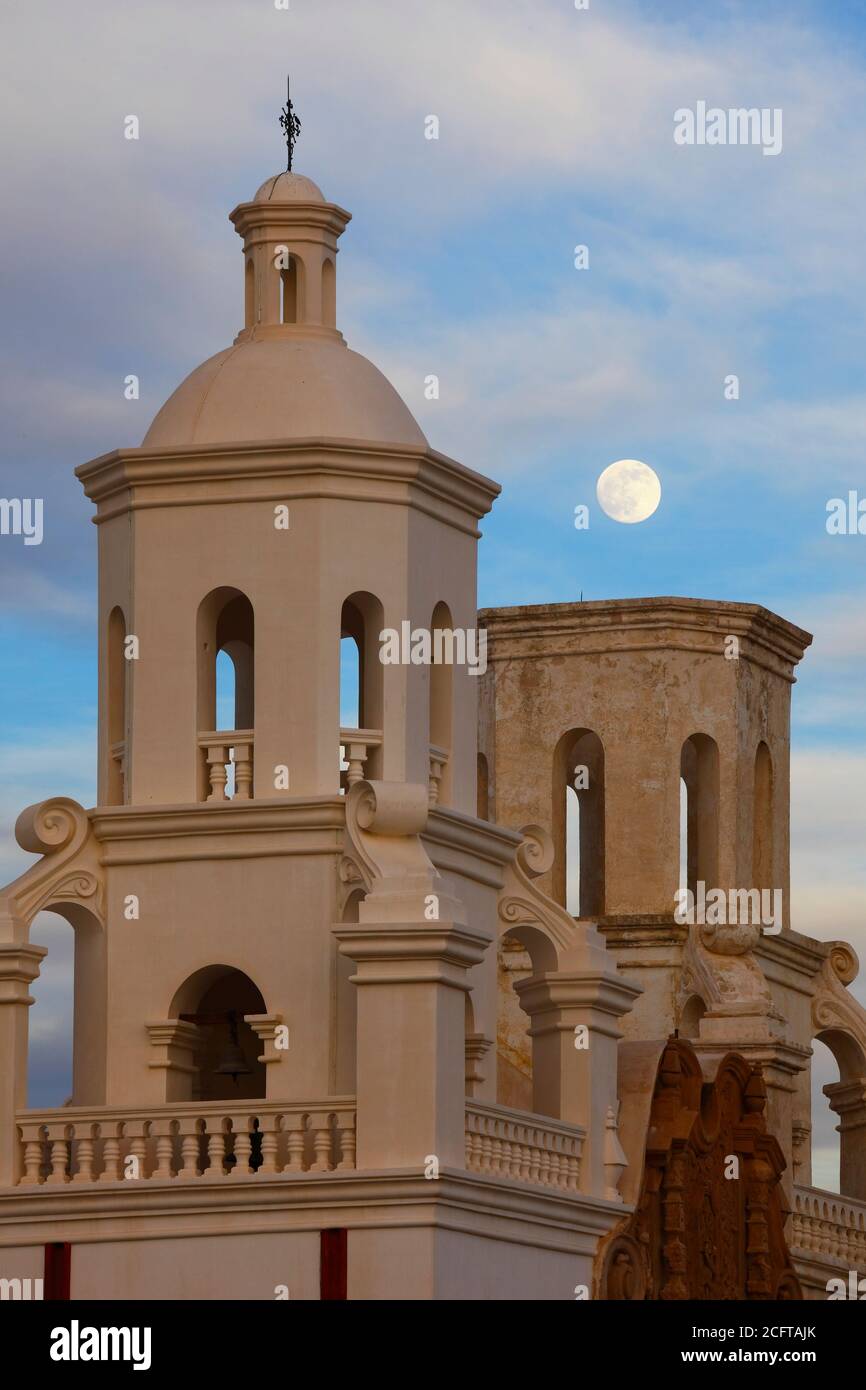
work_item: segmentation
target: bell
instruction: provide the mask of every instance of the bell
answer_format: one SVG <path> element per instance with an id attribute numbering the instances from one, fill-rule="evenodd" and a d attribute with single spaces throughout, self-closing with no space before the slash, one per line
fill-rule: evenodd
<path id="1" fill-rule="evenodd" d="M 215 1075 L 229 1075 L 236 1082 L 238 1075 L 248 1075 L 252 1073 L 245 1060 L 243 1053 L 235 1038 L 227 1043 L 218 1066 L 214 1070 Z"/>

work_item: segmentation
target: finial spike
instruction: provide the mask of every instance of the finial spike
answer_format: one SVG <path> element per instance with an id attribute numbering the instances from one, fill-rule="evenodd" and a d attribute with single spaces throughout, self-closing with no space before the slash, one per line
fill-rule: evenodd
<path id="1" fill-rule="evenodd" d="M 281 113 L 279 120 L 284 133 L 287 147 L 287 172 L 292 172 L 292 167 L 294 147 L 301 131 L 301 123 L 294 110 L 290 95 L 290 77 L 287 73 L 287 102 Z"/>

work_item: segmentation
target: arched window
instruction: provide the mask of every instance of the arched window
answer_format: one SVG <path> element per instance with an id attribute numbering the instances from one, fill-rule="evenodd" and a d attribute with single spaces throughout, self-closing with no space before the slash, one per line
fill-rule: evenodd
<path id="1" fill-rule="evenodd" d="M 255 305 L 255 295 L 254 268 L 252 258 L 246 261 L 245 272 L 245 327 L 249 329 L 254 325 Z"/>
<path id="2" fill-rule="evenodd" d="M 866 1105 L 863 1098 L 866 1081 L 866 1057 L 858 1040 L 841 1028 L 827 1028 L 814 1037 L 811 1067 L 811 1151 L 812 1163 L 811 1184 L 862 1201 L 866 1200 Z"/>
<path id="3" fill-rule="evenodd" d="M 718 746 L 713 739 L 703 733 L 695 733 L 682 746 L 680 771 L 686 794 L 686 882 L 685 886 L 695 893 L 698 881 L 704 882 L 707 890 L 718 887 L 719 762 Z"/>
<path id="4" fill-rule="evenodd" d="M 123 804 L 126 800 L 127 736 L 127 713 L 128 707 L 127 674 L 128 663 L 125 656 L 126 622 L 122 610 L 116 606 L 109 615 L 107 639 L 107 714 L 108 736 L 107 803 L 111 805 Z"/>
<path id="5" fill-rule="evenodd" d="M 289 267 L 280 270 L 281 286 L 281 322 L 285 324 L 294 324 L 300 321 L 300 310 L 301 278 L 300 264 L 296 256 L 291 255 Z"/>
<path id="6" fill-rule="evenodd" d="M 267 1014 L 265 1002 L 260 990 L 244 972 L 226 965 L 214 965 L 201 969 L 190 976 L 176 993 L 170 1009 L 170 1016 L 194 1024 L 197 1030 L 197 1040 L 189 1082 L 189 1099 L 205 1101 L 265 1098 L 266 1090 L 265 1064 L 259 1060 L 263 1044 L 246 1019 Z"/>
<path id="7" fill-rule="evenodd" d="M 336 303 L 335 270 L 334 262 L 330 258 L 326 258 L 323 263 L 322 274 L 322 320 L 325 327 L 336 327 Z"/>
<path id="8" fill-rule="evenodd" d="M 604 748 L 597 734 L 588 729 L 572 729 L 561 737 L 554 752 L 552 821 L 555 851 L 553 889 L 555 899 L 575 916 L 590 918 L 604 914 L 605 877 L 604 782 Z"/>
<path id="9" fill-rule="evenodd" d="M 340 625 L 340 690 L 339 711 L 343 757 L 341 765 L 341 783 L 343 788 L 362 778 L 380 777 L 383 757 L 383 670 L 379 655 L 379 635 L 383 627 L 383 606 L 372 594 L 356 591 L 342 605 Z"/>
<path id="10" fill-rule="evenodd" d="M 700 996 L 693 995 L 685 1002 L 680 1016 L 678 1030 L 679 1036 L 692 1040 L 698 1039 L 700 1030 L 700 1022 L 706 1012 L 706 1006 Z"/>
<path id="11" fill-rule="evenodd" d="M 549 1033 L 543 1028 L 531 1029 L 532 1020 L 524 1008 L 518 990 L 519 985 L 530 976 L 546 974 L 558 970 L 557 952 L 550 938 L 532 924 L 517 924 L 499 939 L 498 957 L 497 1084 L 497 1102 L 510 1108 L 554 1116 L 558 1116 L 561 1097 L 559 1086 L 560 1062 L 555 1059 L 560 1044 L 556 1032 Z"/>
<path id="12" fill-rule="evenodd" d="M 762 741 L 758 746 L 755 759 L 753 803 L 753 872 L 752 887 L 763 889 L 773 889 L 773 859 L 774 855 L 773 832 L 773 770 L 771 754 L 766 743 Z"/>
<path id="13" fill-rule="evenodd" d="M 453 668 L 456 646 L 453 635 L 453 625 L 450 611 L 447 605 L 441 602 L 435 606 L 431 621 L 431 659 L 429 693 L 429 727 L 431 790 L 437 803 L 450 805 L 452 779 L 450 762 L 452 753 L 453 723 Z"/>
<path id="14" fill-rule="evenodd" d="M 225 792 L 246 798 L 251 794 L 253 736 L 255 724 L 254 701 L 254 613 L 249 599 L 236 589 L 226 587 L 212 591 L 200 604 L 197 622 L 197 713 L 198 737 L 201 752 L 199 794 L 201 799 L 221 799 Z M 219 767 L 228 769 L 224 778 Z"/>

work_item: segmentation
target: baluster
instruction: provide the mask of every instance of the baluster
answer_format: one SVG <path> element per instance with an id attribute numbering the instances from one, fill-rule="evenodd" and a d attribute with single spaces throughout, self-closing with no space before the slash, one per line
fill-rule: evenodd
<path id="1" fill-rule="evenodd" d="M 491 1135 L 490 1162 L 490 1171 L 495 1174 L 499 1174 L 503 1171 L 502 1166 L 502 1142 L 495 1130 Z"/>
<path id="2" fill-rule="evenodd" d="M 288 1117 L 287 1139 L 288 1151 L 288 1162 L 284 1171 L 302 1171 L 304 1166 L 304 1152 L 305 1144 L 304 1117 L 293 1115 Z"/>
<path id="3" fill-rule="evenodd" d="M 482 1121 L 483 1127 L 479 1139 L 480 1150 L 479 1157 L 479 1163 L 480 1171 L 491 1172 L 493 1160 L 493 1144 L 489 1126 L 492 1122 L 486 1118 Z"/>
<path id="4" fill-rule="evenodd" d="M 581 1155 L 576 1152 L 571 1156 L 571 1160 L 569 1164 L 569 1171 L 571 1176 L 570 1187 L 576 1194 L 580 1189 L 580 1175 Z"/>
<path id="5" fill-rule="evenodd" d="M 249 1176 L 251 1171 L 250 1160 L 252 1145 L 251 1137 L 247 1128 L 243 1127 L 234 1129 L 234 1147 L 235 1163 L 231 1170 L 231 1177 Z M 237 1123 L 243 1126 L 245 1122 L 241 1118 Z"/>
<path id="6" fill-rule="evenodd" d="M 444 770 L 445 759 L 434 757 L 431 751 L 429 769 L 429 806 L 434 807 L 438 804 L 441 782 Z"/>
<path id="7" fill-rule="evenodd" d="M 212 801 L 226 800 L 226 795 L 228 750 L 225 744 L 219 745 L 208 745 L 206 751 L 210 790 L 207 800 Z"/>
<path id="8" fill-rule="evenodd" d="M 20 1185 L 39 1185 L 43 1180 L 40 1172 L 43 1159 L 43 1138 L 40 1129 L 32 1129 L 28 1127 L 22 1131 L 24 1152 L 23 1163 L 24 1172 L 20 1180 Z"/>
<path id="9" fill-rule="evenodd" d="M 348 769 L 346 775 L 346 780 L 348 787 L 363 779 L 366 760 L 368 751 L 366 742 L 350 741 L 344 745 L 345 751 L 345 757 L 348 764 Z"/>
<path id="10" fill-rule="evenodd" d="M 480 1138 L 472 1127 L 473 1121 L 470 1116 L 465 1134 L 465 1141 L 466 1163 L 467 1168 L 473 1171 L 480 1171 L 481 1146 Z"/>
<path id="11" fill-rule="evenodd" d="M 135 1181 L 142 1180 L 148 1177 L 147 1166 L 147 1141 L 145 1131 L 147 1127 L 146 1122 L 135 1122 L 134 1127 L 135 1132 L 131 1135 L 130 1156 L 136 1160 L 134 1165 L 124 1165 L 124 1177 L 129 1181 Z"/>
<path id="12" fill-rule="evenodd" d="M 322 1114 L 310 1116 L 310 1126 L 313 1131 L 314 1159 L 309 1171 L 320 1172 L 327 1172 L 331 1170 L 332 1134 L 329 1115 Z"/>
<path id="13" fill-rule="evenodd" d="M 75 1133 L 71 1126 L 48 1126 L 48 1132 L 50 1147 L 50 1155 L 51 1171 L 47 1179 L 48 1184 L 65 1183 L 69 1181 L 67 1169 L 69 1162 L 69 1145 L 67 1141 L 67 1133 Z M 60 1128 L 62 1137 L 56 1133 Z"/>
<path id="14" fill-rule="evenodd" d="M 243 745 L 235 745 L 234 752 L 235 786 L 234 799 L 250 799 L 253 778 L 252 747 L 251 743 Z"/>
<path id="15" fill-rule="evenodd" d="M 157 1126 L 156 1135 L 156 1166 L 151 1176 L 155 1179 L 168 1180 L 173 1177 L 174 1139 L 175 1122 L 160 1121 Z"/>
<path id="16" fill-rule="evenodd" d="M 342 1122 L 338 1119 L 341 1154 L 341 1160 L 337 1166 L 338 1170 L 354 1170 L 356 1159 L 356 1145 L 355 1118 L 354 1114 L 348 1114 L 343 1117 Z"/>
<path id="17" fill-rule="evenodd" d="M 121 1151 L 120 1138 L 120 1131 L 122 1127 L 116 1125 L 113 1133 L 105 1137 L 103 1143 L 103 1170 L 99 1177 L 99 1182 L 119 1181 L 122 1176 L 120 1169 L 120 1155 Z"/>
<path id="18" fill-rule="evenodd" d="M 531 1156 L 529 1168 L 529 1180 L 534 1183 L 538 1184 L 542 1181 L 541 1172 L 541 1150 L 539 1149 L 537 1132 L 533 1131 L 531 1137 Z"/>
<path id="19" fill-rule="evenodd" d="M 207 1170 L 207 1177 L 226 1176 L 225 1158 L 226 1148 L 226 1137 L 221 1127 L 209 1134 L 207 1146 L 209 1161 L 209 1166 Z"/>
<path id="20" fill-rule="evenodd" d="M 528 1139 L 528 1133 L 524 1127 L 523 1136 L 523 1141 L 521 1145 L 521 1159 L 519 1175 L 521 1180 L 526 1181 L 530 1180 L 530 1176 L 532 1161 L 532 1149 Z"/>
<path id="21" fill-rule="evenodd" d="M 547 1185 L 549 1181 L 550 1169 L 550 1155 L 545 1146 L 545 1135 L 536 1130 L 534 1134 L 534 1140 L 538 1157 L 538 1173 L 537 1182 L 542 1185 Z"/>
<path id="22" fill-rule="evenodd" d="M 177 1175 L 179 1179 L 188 1180 L 197 1178 L 201 1175 L 198 1164 L 200 1145 L 200 1133 L 198 1124 L 195 1120 L 185 1119 L 180 1122 L 183 1127 L 188 1124 L 192 1126 L 186 1132 L 182 1132 L 181 1149 L 182 1166 Z"/>
<path id="23" fill-rule="evenodd" d="M 91 1125 L 86 1135 L 76 1140 L 77 1171 L 71 1180 L 75 1183 L 90 1182 L 94 1181 L 94 1133 L 98 1126 Z"/>
<path id="24" fill-rule="evenodd" d="M 515 1148 L 510 1138 L 503 1138 L 502 1143 L 502 1153 L 501 1158 L 504 1176 L 514 1176 L 514 1160 Z"/>
<path id="25" fill-rule="evenodd" d="M 262 1162 L 258 1170 L 259 1175 L 272 1175 L 281 1171 L 277 1164 L 278 1146 L 278 1118 L 270 1116 L 260 1116 L 261 1146 Z"/>
<path id="26" fill-rule="evenodd" d="M 548 1155 L 549 1169 L 547 1181 L 548 1185 L 555 1188 L 560 1186 L 560 1157 L 555 1148 L 551 1147 L 548 1151 Z M 550 1144 L 554 1140 L 548 1140 Z"/>

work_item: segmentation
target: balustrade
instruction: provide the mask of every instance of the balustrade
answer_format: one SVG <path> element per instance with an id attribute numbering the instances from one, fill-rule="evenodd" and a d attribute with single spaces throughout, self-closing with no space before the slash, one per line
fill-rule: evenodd
<path id="1" fill-rule="evenodd" d="M 219 1179 L 355 1169 L 355 1104 L 351 1097 L 309 1103 L 265 1101 L 260 1102 L 177 1104 L 138 1110 L 103 1107 L 88 1109 L 65 1107 L 60 1111 L 29 1111 L 18 1114 L 17 1121 L 23 1153 L 22 1186 L 76 1184 L 125 1180 Z"/>
<path id="2" fill-rule="evenodd" d="M 466 1107 L 466 1166 L 471 1171 L 506 1177 L 572 1192 L 579 1191 L 580 1169 L 584 1131 L 576 1127 L 502 1107 L 474 1102 Z"/>
<path id="3" fill-rule="evenodd" d="M 795 1187 L 789 1242 L 791 1249 L 842 1261 L 850 1269 L 866 1270 L 866 1202 L 840 1196 L 816 1188 Z"/>
<path id="4" fill-rule="evenodd" d="M 252 798 L 254 730 L 233 730 L 204 732 L 198 733 L 198 745 L 203 751 L 207 773 L 207 801 L 246 800 Z M 233 796 L 228 793 L 230 766 L 233 770 L 234 778 Z"/>
<path id="5" fill-rule="evenodd" d="M 340 728 L 340 741 L 342 760 L 345 764 L 340 770 L 340 782 L 341 790 L 347 791 L 351 786 L 369 776 L 368 761 L 373 750 L 381 746 L 383 737 L 382 732 L 378 730 Z"/>

